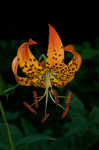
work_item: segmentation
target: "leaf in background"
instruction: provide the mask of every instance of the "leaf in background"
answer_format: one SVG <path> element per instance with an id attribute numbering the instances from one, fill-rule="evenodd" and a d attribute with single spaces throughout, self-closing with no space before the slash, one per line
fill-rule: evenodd
<path id="1" fill-rule="evenodd" d="M 2 76 L 0 74 L 0 95 L 4 95 L 3 91 L 6 89 L 11 87 L 11 85 L 7 83 L 3 80 Z"/>
<path id="2" fill-rule="evenodd" d="M 99 139 L 99 108 L 98 107 L 94 107 L 92 111 L 89 116 L 88 126 L 89 126 L 90 131 L 94 136 L 98 136 Z"/>
<path id="3" fill-rule="evenodd" d="M 89 115 L 88 113 L 88 118 L 87 122 L 88 126 L 88 129 L 85 135 L 85 139 L 88 144 L 88 148 L 94 147 L 95 144 L 99 142 L 99 108 L 98 107 L 94 107 L 91 113 Z"/>
<path id="4" fill-rule="evenodd" d="M 78 114 L 82 115 L 86 115 L 86 110 L 83 103 L 81 101 L 75 94 L 72 94 L 71 100 L 70 103 L 70 108 L 71 106 L 70 111 L 72 116 L 74 116 Z"/>
<path id="5" fill-rule="evenodd" d="M 84 106 L 82 102 L 73 94 L 70 102 L 70 107 L 68 116 L 70 116 L 71 120 L 71 122 L 64 124 L 63 128 L 65 131 L 65 136 L 80 135 L 80 136 L 84 134 L 86 132 L 87 128 L 86 113 L 85 107 Z"/>
<path id="6" fill-rule="evenodd" d="M 37 142 L 43 140 L 47 140 L 54 141 L 55 139 L 51 137 L 44 135 L 37 134 L 39 135 L 35 134 L 37 135 L 29 136 L 25 137 L 19 141 L 15 143 L 16 148 L 17 147 L 21 145 L 25 145 L 23 144 L 27 145 L 30 144 L 34 142 Z"/>
<path id="7" fill-rule="evenodd" d="M 15 120 L 20 116 L 20 112 L 6 112 L 6 117 L 8 121 L 11 120 Z"/>
<path id="8" fill-rule="evenodd" d="M 1 123 L 0 123 L 0 145 L 3 146 L 3 145 L 7 147 L 7 149 L 5 150 L 8 150 L 9 145 L 8 138 L 6 133 L 6 129 L 5 124 Z M 23 136 L 21 132 L 16 126 L 9 124 L 9 127 L 14 144 L 17 140 L 18 141 L 23 138 Z"/>
<path id="9" fill-rule="evenodd" d="M 98 51 L 95 49 L 91 48 L 91 44 L 88 42 L 84 42 L 82 46 L 76 46 L 77 50 L 78 48 L 78 53 L 80 50 L 80 53 L 83 59 L 92 59 L 96 56 L 99 56 L 99 51 Z"/>
<path id="10" fill-rule="evenodd" d="M 36 133 L 36 129 L 34 127 L 32 122 L 28 120 L 26 120 L 22 118 L 19 120 L 21 121 L 21 125 L 24 131 L 24 134 L 27 136 L 32 135 Z"/>

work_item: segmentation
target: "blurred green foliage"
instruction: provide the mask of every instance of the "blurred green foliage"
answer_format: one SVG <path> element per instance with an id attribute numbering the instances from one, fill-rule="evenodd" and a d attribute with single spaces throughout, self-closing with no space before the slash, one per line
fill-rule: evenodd
<path id="1" fill-rule="evenodd" d="M 99 141 L 99 95 L 99 55 L 99 37 L 93 43 L 87 42 L 83 42 L 82 44 L 78 45 L 75 43 L 76 50 L 79 52 L 82 57 L 83 61 L 82 65 L 80 69 L 76 74 L 75 79 L 67 86 L 61 89 L 57 89 L 59 95 L 64 95 L 67 97 L 68 92 L 70 89 L 73 93 L 70 104 L 70 108 L 67 116 L 63 121 L 61 118 L 62 110 L 54 105 L 54 104 L 49 102 L 48 107 L 48 111 L 51 112 L 51 115 L 47 121 L 43 124 L 39 123 L 42 116 L 43 102 L 40 103 L 39 111 L 37 116 L 35 116 L 30 112 L 23 106 L 23 102 L 26 101 L 31 104 L 33 102 L 32 91 L 36 88 L 38 95 L 42 95 L 43 89 L 39 90 L 38 88 L 17 86 L 15 79 L 11 69 L 11 64 L 13 59 L 16 55 L 17 49 L 20 44 L 19 41 L 11 40 L 13 41 L 0 41 L 0 101 L 2 101 L 11 135 L 15 148 L 15 150 L 31 150 L 29 149 L 38 150 L 56 150 L 54 149 L 61 150 L 81 150 L 85 149 L 89 150 L 93 149 L 97 150 L 96 146 Z M 0 116 L 0 150 L 10 150 L 6 129 L 5 123 L 3 121 L 1 113 Z M 35 49 L 34 54 L 38 59 L 40 55 L 39 47 L 32 47 Z M 63 106 L 65 100 L 60 100 L 60 102 Z"/>

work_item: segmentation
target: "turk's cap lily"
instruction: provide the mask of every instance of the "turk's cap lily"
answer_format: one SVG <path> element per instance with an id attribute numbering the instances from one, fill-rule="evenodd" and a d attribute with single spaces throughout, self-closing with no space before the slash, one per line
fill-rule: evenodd
<path id="1" fill-rule="evenodd" d="M 63 87 L 69 83 L 74 77 L 75 76 L 75 72 L 77 72 L 81 65 L 82 60 L 80 55 L 77 53 L 72 45 L 68 45 L 65 47 L 64 47 L 60 38 L 58 34 L 54 28 L 50 25 L 49 26 L 49 38 L 48 49 L 47 54 L 46 63 L 44 66 L 44 61 L 40 62 L 37 60 L 30 50 L 29 46 L 36 44 L 38 43 L 36 42 L 31 39 L 27 42 L 24 43 L 18 48 L 17 55 L 14 59 L 12 63 L 12 70 L 15 76 L 17 82 L 22 85 L 27 86 L 34 86 L 44 88 L 46 88 L 46 86 L 48 83 L 50 87 L 51 86 L 53 85 L 59 87 Z M 67 64 L 64 63 L 64 51 L 69 52 L 70 52 L 74 55 L 71 61 Z M 22 71 L 28 76 L 26 77 L 21 77 L 17 74 L 18 66 L 22 69 Z"/>
<path id="2" fill-rule="evenodd" d="M 47 107 L 48 97 L 49 95 L 51 99 L 56 105 L 57 106 L 61 107 L 64 111 L 62 117 L 63 118 L 65 117 L 67 113 L 69 108 L 69 104 L 71 95 L 71 93 L 68 95 L 70 95 L 66 103 L 66 108 L 64 109 L 59 103 L 59 101 L 57 93 L 53 90 L 52 86 L 60 87 L 64 87 L 65 86 L 70 82 L 72 81 L 75 76 L 75 74 L 79 69 L 81 65 L 82 61 L 82 60 L 81 56 L 77 53 L 73 45 L 68 45 L 64 47 L 63 45 L 60 37 L 54 28 L 50 25 L 49 26 L 49 40 L 47 54 L 46 61 L 43 61 L 39 62 L 32 53 L 29 47 L 30 46 L 38 43 L 36 42 L 31 39 L 27 42 L 23 43 L 18 49 L 17 54 L 12 63 L 12 70 L 14 74 L 16 81 L 20 84 L 24 86 L 33 86 L 38 87 L 45 88 L 45 90 L 44 95 L 39 97 L 39 100 L 36 92 L 33 92 L 34 98 L 34 102 L 31 106 L 35 105 L 36 110 L 38 107 L 38 101 L 40 101 L 45 97 L 46 97 L 45 106 L 45 116 L 42 120 L 42 124 L 49 116 L 49 113 L 47 113 Z M 73 54 L 73 57 L 68 64 L 65 64 L 64 61 L 64 53 L 65 51 Z M 19 66 L 26 75 L 26 77 L 22 77 L 18 75 L 18 68 Z M 25 102 L 24 104 L 32 113 L 37 114 L 37 112 L 30 106 Z M 54 99 L 55 97 L 55 101 Z"/>

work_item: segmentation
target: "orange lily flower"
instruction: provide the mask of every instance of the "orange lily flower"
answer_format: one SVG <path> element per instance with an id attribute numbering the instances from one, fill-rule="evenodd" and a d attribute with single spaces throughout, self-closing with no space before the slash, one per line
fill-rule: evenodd
<path id="1" fill-rule="evenodd" d="M 17 55 L 14 59 L 12 63 L 12 70 L 15 76 L 16 81 L 21 85 L 26 86 L 33 86 L 43 88 L 45 88 L 45 91 L 44 95 L 39 98 L 38 101 L 40 101 L 45 97 L 46 97 L 45 108 L 45 118 L 47 118 L 46 116 L 47 112 L 47 108 L 48 96 L 50 96 L 51 100 L 55 103 L 56 103 L 53 97 L 55 92 L 53 90 L 52 86 L 60 87 L 64 87 L 65 86 L 74 79 L 75 75 L 75 74 L 79 69 L 81 65 L 82 60 L 81 56 L 77 53 L 72 45 L 68 45 L 65 47 L 64 47 L 60 38 L 58 34 L 54 28 L 50 25 L 49 26 L 49 41 L 47 55 L 46 62 L 43 61 L 41 62 L 38 61 L 31 52 L 29 46 L 32 45 L 37 44 L 37 42 L 36 42 L 31 39 L 27 42 L 24 43 L 18 48 Z M 71 61 L 67 64 L 64 63 L 64 51 L 70 52 L 74 55 Z M 28 76 L 26 77 L 21 77 L 17 74 L 18 66 L 22 69 L 22 71 Z M 57 105 L 61 107 L 66 111 L 58 102 Z"/>

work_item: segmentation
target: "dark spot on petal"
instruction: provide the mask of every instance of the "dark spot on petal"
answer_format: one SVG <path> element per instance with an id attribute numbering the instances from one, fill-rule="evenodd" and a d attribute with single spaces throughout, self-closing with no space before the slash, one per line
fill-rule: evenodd
<path id="1" fill-rule="evenodd" d="M 33 67 L 35 65 L 31 64 L 30 67 Z"/>
<path id="2" fill-rule="evenodd" d="M 54 80 L 54 78 L 51 78 L 51 80 Z"/>
<path id="3" fill-rule="evenodd" d="M 41 69 L 38 69 L 38 71 L 41 71 Z"/>
<path id="4" fill-rule="evenodd" d="M 26 80 L 25 83 L 26 85 L 28 82 L 28 80 Z"/>
<path id="5" fill-rule="evenodd" d="M 34 61 L 36 61 L 35 57 L 33 60 Z"/>
<path id="6" fill-rule="evenodd" d="M 31 71 L 33 69 L 31 68 L 30 68 L 26 71 Z"/>
<path id="7" fill-rule="evenodd" d="M 31 60 L 33 59 L 29 58 L 30 61 L 33 61 Z"/>
<path id="8" fill-rule="evenodd" d="M 24 67 L 25 68 L 28 66 L 25 64 Z"/>
<path id="9" fill-rule="evenodd" d="M 63 66 L 63 64 L 60 64 L 60 66 Z"/>

